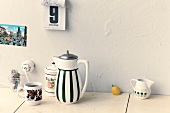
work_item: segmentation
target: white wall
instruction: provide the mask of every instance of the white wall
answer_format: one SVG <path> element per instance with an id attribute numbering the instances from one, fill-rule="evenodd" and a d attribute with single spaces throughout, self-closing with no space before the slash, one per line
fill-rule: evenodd
<path id="1" fill-rule="evenodd" d="M 30 58 L 34 60 L 36 64 L 36 68 L 30 76 L 31 81 L 39 81 L 44 83 L 44 68 L 50 65 L 53 56 L 63 54 L 67 49 L 71 52 L 78 55 L 80 59 L 86 59 L 90 61 L 90 66 L 88 91 L 92 91 L 91 84 L 93 82 L 95 86 L 95 91 L 110 92 L 112 84 L 118 85 L 122 90 L 124 92 L 133 92 L 129 82 L 133 78 L 143 78 L 145 77 L 154 81 L 155 83 L 152 88 L 153 93 L 160 94 L 170 94 L 170 39 L 170 0 L 93 0 L 67 0 L 67 27 L 66 31 L 49 31 L 43 29 L 43 16 L 44 6 L 42 6 L 40 0 L 1 0 L 0 7 L 0 24 L 7 24 L 26 25 L 28 28 L 28 47 L 17 47 L 4 45 L 0 45 L 0 82 L 8 83 L 8 77 L 11 69 L 18 69 L 21 73 L 20 66 L 23 61 Z M 81 68 L 82 74 L 84 74 L 84 70 Z"/>

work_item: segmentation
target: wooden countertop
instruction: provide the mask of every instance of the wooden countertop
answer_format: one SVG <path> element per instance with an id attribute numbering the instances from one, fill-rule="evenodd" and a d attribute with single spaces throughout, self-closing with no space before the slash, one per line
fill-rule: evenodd
<path id="1" fill-rule="evenodd" d="M 89 92 L 86 92 L 84 96 L 80 99 L 78 103 L 69 105 L 64 105 L 57 101 L 55 97 L 51 97 L 47 96 L 43 93 L 43 99 L 41 104 L 36 106 L 31 106 L 27 105 L 24 101 L 24 99 L 18 97 L 16 92 L 11 92 L 13 91 L 8 88 L 0 88 L 0 113 L 51 113 L 55 112 L 60 113 L 170 113 L 170 96 L 156 95 L 151 95 L 149 99 L 141 100 L 137 99 L 134 94 L 124 93 L 118 96 L 115 96 L 110 93 Z"/>
<path id="2" fill-rule="evenodd" d="M 127 113 L 170 113 L 170 96 L 155 95 L 151 95 L 148 99 L 142 100 L 136 99 L 135 95 L 133 93 L 132 95 L 131 93 L 129 102 L 128 106 Z"/>
<path id="3" fill-rule="evenodd" d="M 78 103 L 69 105 L 64 105 L 57 101 L 55 97 L 52 97 L 44 96 L 43 100 L 41 104 L 36 106 L 29 106 L 25 103 L 20 107 L 16 113 L 52 113 L 56 112 L 61 113 L 114 113 L 125 113 L 128 100 L 129 94 L 127 93 L 122 93 L 121 95 L 117 96 L 115 96 L 110 93 L 98 93 L 86 92 L 85 94 Z"/>
<path id="4" fill-rule="evenodd" d="M 0 88 L 0 113 L 12 113 L 16 111 L 21 104 L 22 106 L 22 104 L 24 101 L 24 99 L 18 97 L 16 92 L 14 92 L 11 90 L 9 89 L 11 88 Z"/>

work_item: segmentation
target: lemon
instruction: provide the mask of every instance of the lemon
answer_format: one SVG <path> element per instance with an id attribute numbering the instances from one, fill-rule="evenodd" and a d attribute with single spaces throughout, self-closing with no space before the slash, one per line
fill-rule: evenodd
<path id="1" fill-rule="evenodd" d="M 120 95 L 120 88 L 118 86 L 112 85 L 112 94 L 115 95 Z"/>

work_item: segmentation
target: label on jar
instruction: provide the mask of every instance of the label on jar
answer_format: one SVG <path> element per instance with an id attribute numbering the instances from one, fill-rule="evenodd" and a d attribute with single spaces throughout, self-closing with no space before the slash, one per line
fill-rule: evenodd
<path id="1" fill-rule="evenodd" d="M 45 84 L 45 88 L 46 92 L 52 93 L 56 90 L 54 89 L 55 87 L 56 76 L 53 76 L 45 74 L 45 78 L 46 76 L 45 81 L 46 79 Z"/>

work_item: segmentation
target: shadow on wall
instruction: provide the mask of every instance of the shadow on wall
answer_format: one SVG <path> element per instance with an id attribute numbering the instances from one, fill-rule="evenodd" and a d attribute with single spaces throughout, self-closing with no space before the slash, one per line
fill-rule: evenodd
<path id="1" fill-rule="evenodd" d="M 69 24 L 70 26 L 70 22 L 69 19 L 70 21 L 70 16 L 69 15 L 72 11 L 72 7 L 73 9 L 71 2 L 68 0 L 66 0 L 66 30 L 70 30 Z"/>

